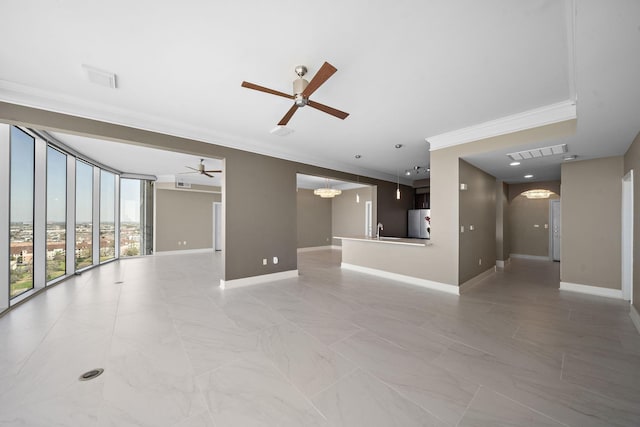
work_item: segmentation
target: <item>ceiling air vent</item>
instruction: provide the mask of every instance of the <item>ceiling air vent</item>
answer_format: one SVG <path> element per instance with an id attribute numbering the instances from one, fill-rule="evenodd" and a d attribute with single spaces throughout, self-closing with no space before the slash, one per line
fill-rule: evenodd
<path id="1" fill-rule="evenodd" d="M 82 67 L 85 71 L 90 82 L 102 86 L 108 87 L 113 89 L 117 88 L 116 74 L 111 72 L 106 71 L 90 66 L 82 64 Z"/>
<path id="2" fill-rule="evenodd" d="M 558 145 L 533 149 L 512 153 L 507 154 L 512 160 L 517 161 L 551 156 L 563 154 L 567 152 L 567 144 Z"/>
<path id="3" fill-rule="evenodd" d="M 175 184 L 176 188 L 191 188 L 191 183 L 189 183 L 179 179 L 176 179 Z"/>

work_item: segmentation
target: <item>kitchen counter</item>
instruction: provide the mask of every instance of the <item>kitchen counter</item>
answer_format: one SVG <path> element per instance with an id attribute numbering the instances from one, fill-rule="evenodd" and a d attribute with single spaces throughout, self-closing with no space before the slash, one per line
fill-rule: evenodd
<path id="1" fill-rule="evenodd" d="M 361 236 L 334 236 L 342 241 L 342 268 L 383 277 L 449 293 L 459 296 L 459 287 L 454 284 L 447 283 L 447 276 L 448 270 L 441 268 L 449 261 L 448 252 L 444 251 L 430 240 L 426 239 L 383 237 L 379 239 Z"/>
<path id="2" fill-rule="evenodd" d="M 381 236 L 379 239 L 374 237 L 358 236 L 348 237 L 334 236 L 335 239 L 345 240 L 360 241 L 374 243 L 388 244 L 397 245 L 420 246 L 426 246 L 431 244 L 428 239 L 406 238 L 391 237 L 385 236 Z"/>

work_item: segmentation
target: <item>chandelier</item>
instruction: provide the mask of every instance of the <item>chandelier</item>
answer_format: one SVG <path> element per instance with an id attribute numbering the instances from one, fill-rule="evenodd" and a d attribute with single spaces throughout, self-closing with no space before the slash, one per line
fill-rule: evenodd
<path id="1" fill-rule="evenodd" d="M 341 194 L 342 192 L 341 190 L 335 189 L 329 187 L 329 180 L 327 177 L 326 182 L 326 187 L 322 188 L 315 189 L 314 191 L 314 195 L 320 196 L 322 198 L 332 198 L 336 196 Z"/>

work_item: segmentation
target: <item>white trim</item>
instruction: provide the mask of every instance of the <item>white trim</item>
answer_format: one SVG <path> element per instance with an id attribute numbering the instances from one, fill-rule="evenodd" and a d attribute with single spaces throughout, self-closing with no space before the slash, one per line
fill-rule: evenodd
<path id="1" fill-rule="evenodd" d="M 459 286 L 419 278 L 366 267 L 345 263 L 341 263 L 341 268 L 358 272 L 369 274 L 388 279 L 402 282 L 430 289 L 444 292 L 456 295 L 460 295 L 460 291 Z"/>
<path id="2" fill-rule="evenodd" d="M 203 248 L 199 249 L 180 250 L 160 251 L 156 252 L 152 255 L 156 256 L 171 255 L 184 254 L 207 253 L 214 253 L 214 249 L 212 248 Z"/>
<path id="3" fill-rule="evenodd" d="M 622 291 L 619 289 L 613 289 L 594 286 L 564 282 L 560 282 L 560 290 L 580 293 L 610 298 L 618 299 L 622 299 Z"/>
<path id="4" fill-rule="evenodd" d="M 220 279 L 220 288 L 223 289 L 235 288 L 249 286 L 257 284 L 298 277 L 298 269 L 268 274 L 261 275 L 242 278 L 229 280 Z"/>
<path id="5" fill-rule="evenodd" d="M 574 119 L 578 118 L 577 117 L 576 101 L 572 99 L 561 102 L 548 105 L 516 114 L 464 128 L 425 138 L 430 145 L 430 151 L 454 146 L 466 143 L 516 132 Z"/>
<path id="6" fill-rule="evenodd" d="M 634 325 L 639 333 L 640 333 L 640 314 L 637 310 L 633 305 L 630 305 L 630 312 L 629 314 Z"/>
<path id="7" fill-rule="evenodd" d="M 507 260 L 496 260 L 496 268 L 501 269 L 503 269 L 510 264 L 511 260 L 509 257 Z"/>
<path id="8" fill-rule="evenodd" d="M 337 248 L 341 249 L 341 247 L 332 245 L 328 245 L 326 246 L 321 246 L 309 247 L 297 248 L 297 252 L 300 253 L 310 252 L 324 250 L 331 250 Z"/>
<path id="9" fill-rule="evenodd" d="M 628 301 L 633 301 L 633 277 L 634 273 L 633 269 L 634 249 L 633 251 L 634 241 L 634 172 L 632 168 L 622 179 L 622 191 L 621 222 L 622 226 L 621 249 L 622 258 L 621 267 L 621 278 L 623 298 Z"/>
<path id="10" fill-rule="evenodd" d="M 537 256 L 522 254 L 513 254 L 513 253 L 509 255 L 511 258 L 522 259 L 532 260 L 543 261 L 551 261 L 551 258 L 548 256 Z"/>
<path id="11" fill-rule="evenodd" d="M 496 272 L 497 267 L 493 266 L 481 273 L 466 281 L 459 286 L 459 290 L 460 294 L 468 291 L 490 276 Z"/>

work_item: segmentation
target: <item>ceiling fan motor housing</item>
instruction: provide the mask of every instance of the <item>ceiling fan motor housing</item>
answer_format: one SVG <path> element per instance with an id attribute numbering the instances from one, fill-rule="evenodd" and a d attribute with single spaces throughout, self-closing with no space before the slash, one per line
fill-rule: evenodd
<path id="1" fill-rule="evenodd" d="M 294 99 L 295 103 L 298 107 L 302 107 L 307 105 L 307 99 L 301 95 L 304 90 L 305 90 L 309 83 L 306 79 L 300 78 L 294 80 L 293 85 Z"/>

